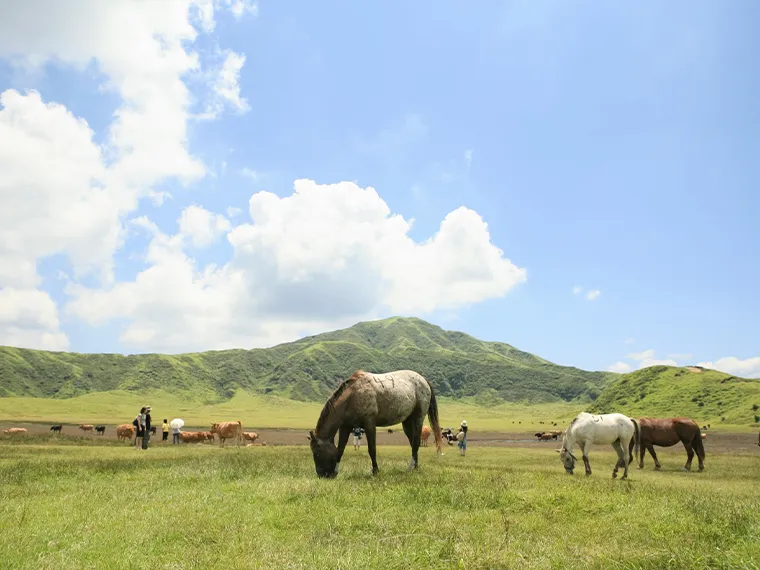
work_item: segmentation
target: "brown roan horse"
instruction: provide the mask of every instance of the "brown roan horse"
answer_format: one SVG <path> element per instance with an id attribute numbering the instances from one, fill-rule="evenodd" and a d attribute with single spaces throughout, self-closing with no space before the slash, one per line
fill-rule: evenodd
<path id="1" fill-rule="evenodd" d="M 705 451 L 699 426 L 695 421 L 685 417 L 671 418 L 656 418 L 642 417 L 638 419 L 640 427 L 640 449 L 639 468 L 642 469 L 646 450 L 648 450 L 654 460 L 656 470 L 660 470 L 661 466 L 655 453 L 654 446 L 669 447 L 681 442 L 685 447 L 687 454 L 687 461 L 682 470 L 690 471 L 695 451 L 698 458 L 700 472 L 704 470 Z M 631 443 L 629 452 L 631 452 L 633 444 Z M 632 455 L 629 463 L 634 459 Z"/>
<path id="2" fill-rule="evenodd" d="M 418 455 L 424 418 L 427 413 L 436 442 L 437 453 L 441 453 L 442 439 L 435 394 L 429 382 L 419 374 L 410 370 L 401 370 L 380 374 L 376 374 L 358 370 L 338 387 L 325 403 L 318 420 L 315 430 L 310 431 L 308 436 L 318 477 L 333 478 L 338 474 L 338 466 L 353 427 L 363 427 L 366 433 L 368 453 L 371 459 L 373 476 L 379 472 L 376 456 L 376 427 L 390 426 L 401 422 L 413 452 L 409 469 L 416 469 L 418 465 Z M 337 432 L 339 436 L 337 449 L 333 441 Z"/>

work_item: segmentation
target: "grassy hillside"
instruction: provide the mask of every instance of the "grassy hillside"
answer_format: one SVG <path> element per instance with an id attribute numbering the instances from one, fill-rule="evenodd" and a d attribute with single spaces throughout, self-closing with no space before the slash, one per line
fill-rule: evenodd
<path id="1" fill-rule="evenodd" d="M 543 403 L 568 401 L 589 402 L 598 396 L 603 386 L 614 375 L 604 372 L 590 372 L 571 367 L 559 366 L 503 343 L 485 342 L 460 332 L 447 331 L 417 318 L 392 318 L 378 321 L 360 323 L 350 328 L 309 337 L 266 349 L 216 351 L 177 355 L 142 354 L 136 355 L 63 353 L 0 347 L 0 397 L 67 398 L 93 393 L 117 391 L 138 395 L 159 390 L 204 405 L 227 401 L 239 390 L 253 394 L 269 394 L 300 401 L 322 401 L 340 381 L 359 368 L 376 372 L 407 368 L 416 370 L 427 377 L 441 395 L 455 398 L 472 397 L 478 405 L 492 406 L 507 402 Z"/>
<path id="2" fill-rule="evenodd" d="M 619 412 L 631 415 L 668 416 L 688 416 L 703 424 L 719 425 L 723 424 L 756 425 L 760 424 L 760 379 L 743 379 L 713 370 L 683 367 L 654 366 L 621 376 L 610 383 L 599 397 L 588 409 L 593 413 Z"/>
<path id="3" fill-rule="evenodd" d="M 183 418 L 188 426 L 205 426 L 215 421 L 241 419 L 246 429 L 279 428 L 313 429 L 324 402 L 301 402 L 270 395 L 264 396 L 241 391 L 229 400 L 213 404 L 202 405 L 166 392 L 151 392 L 138 395 L 119 391 L 93 393 L 65 399 L 18 397 L 0 398 L 0 422 L 37 422 L 70 424 L 89 423 L 115 424 L 130 421 L 142 405 L 150 403 L 157 419 L 179 417 Z M 554 421 L 565 426 L 573 416 L 583 409 L 583 405 L 560 402 L 527 406 L 514 403 L 505 403 L 490 407 L 479 406 L 471 401 L 442 397 L 439 402 L 440 425 L 454 427 L 463 419 L 480 431 L 523 432 L 545 428 Z"/>

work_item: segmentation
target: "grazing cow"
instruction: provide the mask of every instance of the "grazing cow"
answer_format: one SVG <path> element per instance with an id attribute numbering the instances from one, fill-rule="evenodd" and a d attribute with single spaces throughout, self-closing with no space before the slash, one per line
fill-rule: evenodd
<path id="1" fill-rule="evenodd" d="M 55 426 L 51 426 L 49 431 L 51 431 L 61 433 L 62 431 L 62 425 L 53 425 Z"/>
<path id="2" fill-rule="evenodd" d="M 543 436 L 545 432 L 541 431 L 542 432 L 536 432 L 534 435 L 536 438 L 540 440 L 542 436 Z"/>
<path id="3" fill-rule="evenodd" d="M 428 440 L 432 432 L 431 428 L 427 425 L 423 425 L 421 433 L 421 442 L 422 446 L 427 447 L 428 445 Z"/>
<path id="4" fill-rule="evenodd" d="M 441 430 L 442 437 L 449 445 L 453 445 L 453 442 L 456 441 L 456 437 L 453 433 L 451 428 L 446 428 Z"/>
<path id="5" fill-rule="evenodd" d="M 243 432 L 243 438 L 252 442 L 256 442 L 255 441 L 258 437 L 258 433 L 256 432 Z"/>
<path id="6" fill-rule="evenodd" d="M 693 457 L 696 451 L 700 472 L 704 470 L 705 451 L 699 426 L 695 421 L 685 417 L 673 418 L 656 418 L 642 417 L 638 419 L 641 431 L 641 443 L 638 469 L 643 468 L 645 453 L 647 449 L 654 460 L 656 470 L 660 470 L 661 466 L 654 450 L 654 446 L 669 447 L 681 442 L 687 453 L 687 461 L 683 468 L 684 471 L 690 471 Z"/>
<path id="7" fill-rule="evenodd" d="M 101 425 L 95 427 L 96 432 L 98 432 L 101 436 L 104 435 L 104 434 L 106 427 L 107 426 Z"/>
<path id="8" fill-rule="evenodd" d="M 544 433 L 539 437 L 539 441 L 549 441 L 553 439 L 557 439 L 557 436 L 550 433 Z"/>
<path id="9" fill-rule="evenodd" d="M 25 428 L 10 428 L 3 431 L 7 435 L 20 435 L 27 434 L 27 429 Z"/>
<path id="10" fill-rule="evenodd" d="M 94 428 L 94 426 L 89 424 L 81 424 L 77 427 L 83 431 L 92 431 Z"/>
<path id="11" fill-rule="evenodd" d="M 135 435 L 135 427 L 130 424 L 122 424 L 116 427 L 116 434 L 119 441 L 125 440 L 130 442 Z"/>
<path id="12" fill-rule="evenodd" d="M 215 434 L 209 431 L 207 432 L 201 432 L 204 433 L 207 441 L 215 442 Z"/>
<path id="13" fill-rule="evenodd" d="M 237 445 L 241 445 L 243 438 L 243 430 L 242 421 L 236 421 L 220 422 L 212 424 L 210 432 L 218 435 L 220 439 L 220 446 L 224 447 L 225 439 L 233 438 L 237 441 Z"/>
<path id="14" fill-rule="evenodd" d="M 197 431 L 199 432 L 192 432 L 180 431 L 179 435 L 182 442 L 189 443 L 201 443 L 207 440 L 207 432 Z"/>

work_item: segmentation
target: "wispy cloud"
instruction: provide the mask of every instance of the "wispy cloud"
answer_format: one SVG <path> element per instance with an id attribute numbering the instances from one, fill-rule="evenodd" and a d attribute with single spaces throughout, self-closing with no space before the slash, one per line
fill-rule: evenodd
<path id="1" fill-rule="evenodd" d="M 593 290 L 589 291 L 586 295 L 586 299 L 590 301 L 594 301 L 595 300 L 601 295 L 601 291 L 597 289 L 598 290 Z"/>
<path id="2" fill-rule="evenodd" d="M 580 294 L 583 290 L 584 289 L 580 286 L 575 286 L 572 291 L 574 295 Z"/>
<path id="3" fill-rule="evenodd" d="M 630 365 L 622 361 L 618 361 L 607 368 L 607 371 L 622 374 L 629 373 L 632 369 Z"/>
<path id="4" fill-rule="evenodd" d="M 255 181 L 260 178 L 260 173 L 252 169 L 245 167 L 239 171 L 242 176 L 251 180 Z"/>
<path id="5" fill-rule="evenodd" d="M 467 149 L 464 154 L 464 158 L 468 171 L 470 168 L 472 163 L 473 151 L 472 149 Z"/>
<path id="6" fill-rule="evenodd" d="M 633 344 L 635 341 L 635 339 L 631 338 L 627 338 L 624 342 L 624 344 Z"/>
<path id="7" fill-rule="evenodd" d="M 241 214 L 243 211 L 242 209 L 235 207 L 228 207 L 226 211 L 228 216 L 228 217 L 233 218 Z"/>

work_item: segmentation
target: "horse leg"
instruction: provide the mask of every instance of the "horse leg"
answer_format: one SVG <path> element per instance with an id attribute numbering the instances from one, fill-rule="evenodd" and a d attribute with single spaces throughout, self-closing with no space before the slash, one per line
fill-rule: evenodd
<path id="1" fill-rule="evenodd" d="M 691 467 L 692 459 L 693 461 L 694 453 L 693 448 L 691 442 L 682 442 L 685 448 L 687 453 L 687 461 L 683 469 L 685 471 L 690 471 Z"/>
<path id="2" fill-rule="evenodd" d="M 368 452 L 370 456 L 372 464 L 372 474 L 374 475 L 380 472 L 378 466 L 376 459 L 376 428 L 374 424 L 368 424 L 364 426 L 366 434 L 367 440 L 367 444 Z"/>
<path id="3" fill-rule="evenodd" d="M 585 442 L 582 447 L 582 458 L 584 462 L 585 468 L 585 472 L 587 476 L 590 476 L 592 472 L 591 469 L 588 455 L 591 445 L 589 442 Z"/>
<path id="4" fill-rule="evenodd" d="M 652 443 L 648 444 L 647 449 L 652 457 L 655 463 L 655 470 L 661 470 L 662 468 L 661 464 L 660 464 L 655 451 L 654 446 Z M 642 455 L 644 451 L 645 451 L 642 447 Z"/>
<path id="5" fill-rule="evenodd" d="M 613 479 L 617 477 L 618 470 L 621 465 L 621 463 L 624 468 L 624 474 L 623 479 L 627 478 L 627 474 L 628 466 L 625 459 L 625 453 L 623 450 L 620 439 L 617 439 L 612 445 L 618 455 L 618 459 L 613 470 L 612 477 Z"/>
<path id="6" fill-rule="evenodd" d="M 353 429 L 349 426 L 341 426 L 339 433 L 339 437 L 337 449 L 337 462 L 335 468 L 335 473 L 338 474 L 338 467 L 344 452 L 350 434 Z"/>
<path id="7" fill-rule="evenodd" d="M 418 458 L 418 451 L 420 444 L 421 423 L 417 421 L 417 419 L 411 416 L 403 421 L 402 424 L 403 429 L 409 441 L 412 451 L 412 457 L 408 469 L 410 471 L 417 468 Z"/>

